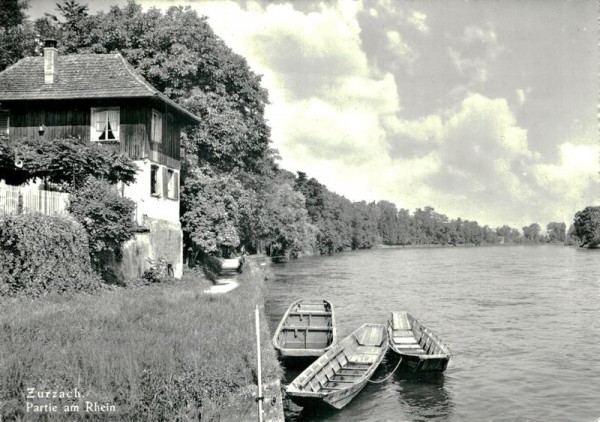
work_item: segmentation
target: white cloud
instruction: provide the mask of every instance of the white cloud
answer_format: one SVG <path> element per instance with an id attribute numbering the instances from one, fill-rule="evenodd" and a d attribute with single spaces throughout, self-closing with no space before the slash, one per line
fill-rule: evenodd
<path id="1" fill-rule="evenodd" d="M 429 27 L 426 22 L 427 17 L 426 14 L 414 10 L 408 19 L 408 22 L 414 26 L 418 31 L 424 33 L 428 33 L 429 31 Z"/>

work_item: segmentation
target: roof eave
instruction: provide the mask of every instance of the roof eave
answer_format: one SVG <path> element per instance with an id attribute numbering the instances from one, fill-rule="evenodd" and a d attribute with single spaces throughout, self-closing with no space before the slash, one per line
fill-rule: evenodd
<path id="1" fill-rule="evenodd" d="M 161 100 L 185 115 L 191 120 L 197 123 L 198 123 L 202 122 L 200 118 L 181 106 L 163 94 L 156 92 L 155 97 Z"/>

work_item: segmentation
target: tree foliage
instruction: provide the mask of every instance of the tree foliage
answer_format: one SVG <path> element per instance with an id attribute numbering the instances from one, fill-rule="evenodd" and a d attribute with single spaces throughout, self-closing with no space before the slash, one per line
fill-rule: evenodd
<path id="1" fill-rule="evenodd" d="M 20 59 L 29 56 L 35 55 L 39 45 L 34 26 L 30 21 L 26 19 L 26 11 L 29 6 L 28 1 L 18 0 L 0 0 L 0 72 Z"/>
<path id="2" fill-rule="evenodd" d="M 523 227 L 522 229 L 524 238 L 530 241 L 537 242 L 540 238 L 541 227 L 537 223 L 533 223 L 528 226 Z"/>
<path id="3" fill-rule="evenodd" d="M 549 222 L 546 227 L 548 240 L 550 242 L 564 242 L 566 239 L 566 224 L 563 222 Z"/>
<path id="4" fill-rule="evenodd" d="M 582 210 L 576 213 L 574 219 L 574 226 L 575 234 L 581 241 L 580 247 L 597 248 L 600 244 L 600 206 L 589 206 Z"/>
<path id="5" fill-rule="evenodd" d="M 238 246 L 240 242 L 237 226 L 240 219 L 240 210 L 247 203 L 246 192 L 239 182 L 229 175 L 217 175 L 208 168 L 196 169 L 189 174 L 181 193 L 181 221 L 187 248 L 187 254 L 190 261 L 194 262 L 198 254 L 209 255 L 220 255 L 227 252 L 227 250 Z"/>
<path id="6" fill-rule="evenodd" d="M 120 195 L 115 185 L 111 184 L 106 180 L 96 179 L 90 176 L 83 184 L 71 192 L 68 208 L 69 212 L 82 224 L 88 235 L 90 253 L 93 265 L 106 281 L 112 282 L 117 275 L 112 272 L 112 262 L 114 255 L 119 255 L 121 244 L 133 237 L 135 227 L 134 220 L 135 203 L 131 200 Z"/>
<path id="7" fill-rule="evenodd" d="M 43 179 L 48 183 L 53 184 L 56 189 L 65 190 L 81 187 L 88 177 L 104 179 L 113 184 L 120 182 L 130 184 L 134 182 L 138 168 L 132 160 L 121 154 L 118 147 L 86 143 L 75 138 L 50 140 L 44 139 L 23 139 L 17 143 L 9 141 L 7 137 L 0 138 L 0 165 L 5 168 L 2 176 L 10 183 L 17 184 L 37 179 Z M 21 168 L 16 166 L 16 161 L 21 161 Z"/>

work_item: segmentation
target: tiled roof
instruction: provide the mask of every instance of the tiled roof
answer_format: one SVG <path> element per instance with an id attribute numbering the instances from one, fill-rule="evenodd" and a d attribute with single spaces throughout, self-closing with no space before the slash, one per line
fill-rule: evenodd
<path id="1" fill-rule="evenodd" d="M 0 73 L 0 101 L 17 100 L 41 100 L 97 98 L 148 97 L 157 97 L 178 109 L 195 120 L 200 120 L 188 111 L 182 108 L 152 86 L 119 54 L 79 54 L 75 55 L 57 55 L 57 62 L 58 75 L 56 83 L 48 84 L 44 83 L 44 57 L 31 57 L 25 58 Z"/>

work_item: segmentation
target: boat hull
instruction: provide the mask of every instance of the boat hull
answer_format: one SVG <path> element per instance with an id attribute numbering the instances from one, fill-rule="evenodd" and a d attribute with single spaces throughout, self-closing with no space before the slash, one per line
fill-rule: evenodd
<path id="1" fill-rule="evenodd" d="M 300 406 L 329 406 L 336 409 L 341 409 L 354 399 L 365 386 L 383 359 L 388 348 L 387 333 L 384 325 L 378 324 L 365 324 L 334 346 L 299 375 L 287 388 L 287 396 Z"/>
<path id="2" fill-rule="evenodd" d="M 335 314 L 333 304 L 326 300 L 305 300 L 301 299 L 291 304 L 284 315 L 273 336 L 273 344 L 280 358 L 287 363 L 310 363 L 323 354 L 336 342 Z"/>
<path id="3" fill-rule="evenodd" d="M 392 352 L 398 355 L 402 358 L 401 370 L 418 373 L 432 372 L 436 372 L 440 373 L 445 371 L 451 358 L 451 354 L 448 348 L 437 335 L 419 322 L 411 315 L 405 312 L 393 312 L 388 322 L 387 326 L 389 347 Z"/>

